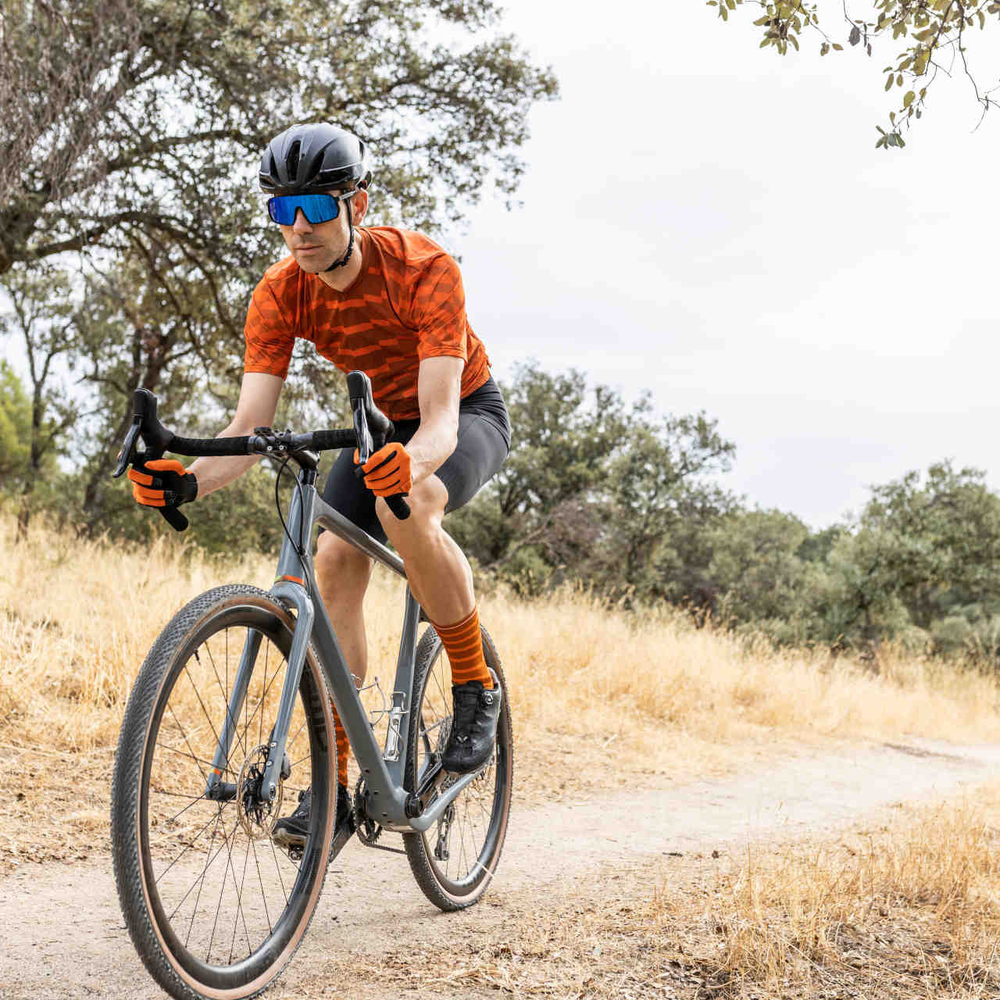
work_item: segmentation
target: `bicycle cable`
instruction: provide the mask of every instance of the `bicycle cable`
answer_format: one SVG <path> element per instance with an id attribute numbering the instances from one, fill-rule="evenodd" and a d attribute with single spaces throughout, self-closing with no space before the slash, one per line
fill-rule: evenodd
<path id="1" fill-rule="evenodd" d="M 275 483 L 275 500 L 278 513 L 285 536 L 295 549 L 300 558 L 304 558 L 305 552 L 302 540 L 302 520 L 300 515 L 299 532 L 299 540 L 297 545 L 290 533 L 282 511 L 280 500 L 280 479 L 292 456 L 287 456 L 282 463 L 277 472 Z M 295 487 L 299 494 L 301 503 L 301 485 L 296 476 Z"/>

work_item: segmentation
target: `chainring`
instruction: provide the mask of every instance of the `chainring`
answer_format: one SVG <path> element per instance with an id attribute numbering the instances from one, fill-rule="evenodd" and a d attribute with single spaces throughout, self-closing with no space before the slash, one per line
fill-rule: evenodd
<path id="1" fill-rule="evenodd" d="M 367 792 L 366 783 L 364 777 L 359 777 L 354 794 L 353 811 L 355 826 L 355 834 L 361 842 L 369 846 L 375 845 L 382 832 L 383 827 L 367 815 Z"/>

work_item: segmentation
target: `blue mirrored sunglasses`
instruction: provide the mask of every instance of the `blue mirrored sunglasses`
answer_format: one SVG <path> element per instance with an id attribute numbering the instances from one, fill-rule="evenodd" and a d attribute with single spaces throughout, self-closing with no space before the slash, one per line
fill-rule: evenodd
<path id="1" fill-rule="evenodd" d="M 297 212 L 301 208 L 309 224 L 317 224 L 333 220 L 339 216 L 341 200 L 352 197 L 357 191 L 353 191 L 342 195 L 316 194 L 276 196 L 269 199 L 267 203 L 269 216 L 276 224 L 289 226 L 294 224 Z"/>

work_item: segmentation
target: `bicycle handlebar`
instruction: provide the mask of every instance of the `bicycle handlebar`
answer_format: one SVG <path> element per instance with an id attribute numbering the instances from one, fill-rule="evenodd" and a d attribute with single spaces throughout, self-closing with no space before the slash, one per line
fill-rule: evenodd
<path id="1" fill-rule="evenodd" d="M 355 370 L 347 375 L 354 422 L 354 429 L 327 429 L 298 434 L 274 431 L 270 428 L 256 428 L 253 435 L 223 438 L 200 439 L 179 437 L 163 426 L 157 415 L 157 398 L 151 391 L 140 388 L 134 392 L 134 416 L 121 450 L 113 477 L 120 478 L 134 459 L 141 462 L 159 459 L 167 451 L 187 457 L 212 457 L 250 455 L 292 456 L 305 453 L 357 447 L 361 466 L 365 463 L 373 452 L 384 445 L 395 429 L 392 421 L 375 406 L 370 381 L 365 373 Z M 159 507 L 159 511 L 175 530 L 182 531 L 188 527 L 188 519 L 175 507 Z M 400 521 L 408 518 L 411 510 L 401 494 L 385 498 L 391 511 Z M 144 453 L 136 453 L 136 440 L 140 436 L 146 448 Z"/>

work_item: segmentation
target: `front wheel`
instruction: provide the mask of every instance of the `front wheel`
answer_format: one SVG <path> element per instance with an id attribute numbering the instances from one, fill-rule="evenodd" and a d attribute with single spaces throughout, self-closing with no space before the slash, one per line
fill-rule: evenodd
<path id="1" fill-rule="evenodd" d="M 513 743 L 510 703 L 504 673 L 493 641 L 484 627 L 481 631 L 486 666 L 496 675 L 503 695 L 494 755 L 432 827 L 423 833 L 404 834 L 403 841 L 413 873 L 426 898 L 443 910 L 452 911 L 471 906 L 481 898 L 495 873 L 505 838 L 511 801 L 513 762 Z M 408 754 L 404 783 L 409 792 L 417 790 L 421 777 L 445 749 L 452 720 L 451 668 L 434 627 L 429 627 L 420 639 L 415 656 L 413 710 L 409 714 Z"/>
<path id="2" fill-rule="evenodd" d="M 186 605 L 167 626 L 148 654 L 129 699 L 116 756 L 112 792 L 112 846 L 118 895 L 133 943 L 150 973 L 169 994 L 179 1000 L 239 1000 L 256 995 L 274 981 L 293 955 L 313 915 L 325 875 L 334 826 L 336 758 L 332 714 L 320 668 L 310 650 L 303 669 L 287 734 L 286 753 L 275 797 L 269 802 L 260 789 L 286 675 L 295 619 L 266 593 L 254 587 L 234 585 L 211 590 Z M 310 832 L 300 858 L 276 848 L 271 836 L 276 819 L 296 806 L 298 792 L 312 787 Z M 222 768 L 213 769 L 228 721 L 232 734 Z M 231 702 L 233 689 L 245 692 Z"/>

